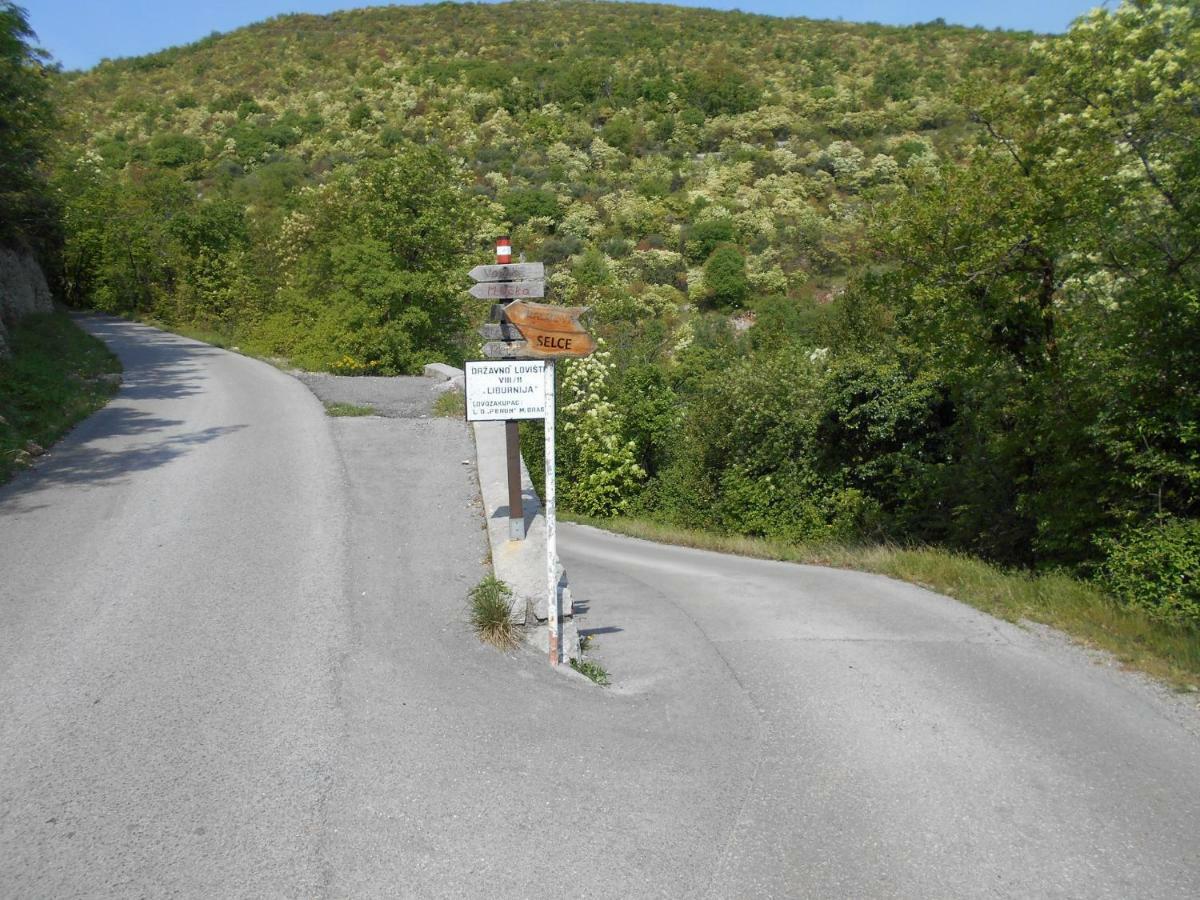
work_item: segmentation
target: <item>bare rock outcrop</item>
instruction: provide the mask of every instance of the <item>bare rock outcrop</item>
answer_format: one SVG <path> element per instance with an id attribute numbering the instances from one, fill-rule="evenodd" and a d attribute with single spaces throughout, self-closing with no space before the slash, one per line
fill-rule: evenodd
<path id="1" fill-rule="evenodd" d="M 25 316 L 36 313 L 47 313 L 53 311 L 52 295 L 43 271 L 33 255 L 27 250 L 0 247 L 0 356 L 8 355 L 7 329 Z"/>

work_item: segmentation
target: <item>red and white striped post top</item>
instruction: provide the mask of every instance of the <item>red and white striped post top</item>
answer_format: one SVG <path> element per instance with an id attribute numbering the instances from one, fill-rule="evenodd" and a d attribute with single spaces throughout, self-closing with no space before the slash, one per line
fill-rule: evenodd
<path id="1" fill-rule="evenodd" d="M 496 251 L 496 264 L 507 264 L 511 262 L 512 255 L 512 251 L 510 238 L 505 236 L 497 238 Z"/>

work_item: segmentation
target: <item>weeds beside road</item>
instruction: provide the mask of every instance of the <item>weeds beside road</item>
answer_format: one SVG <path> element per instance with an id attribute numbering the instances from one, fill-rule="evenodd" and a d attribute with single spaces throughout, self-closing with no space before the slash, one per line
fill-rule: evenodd
<path id="1" fill-rule="evenodd" d="M 325 402 L 325 407 L 327 415 L 334 417 L 353 417 L 370 416 L 375 414 L 374 408 L 370 406 L 347 403 Z"/>

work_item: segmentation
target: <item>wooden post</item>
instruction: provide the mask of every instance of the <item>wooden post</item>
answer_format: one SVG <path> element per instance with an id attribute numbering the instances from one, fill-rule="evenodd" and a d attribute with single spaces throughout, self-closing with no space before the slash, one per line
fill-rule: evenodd
<path id="1" fill-rule="evenodd" d="M 562 623 L 559 609 L 558 574 L 558 562 L 556 550 L 555 419 L 555 360 L 547 360 L 545 383 L 545 470 L 546 480 L 544 506 L 546 529 L 547 619 L 550 665 L 559 665 L 562 661 Z"/>
<path id="2" fill-rule="evenodd" d="M 509 503 L 509 540 L 524 540 L 526 534 L 521 485 L 521 466 L 519 422 L 514 420 L 505 422 L 505 429 Z M 512 260 L 511 242 L 509 236 L 502 236 L 497 239 L 496 250 L 496 265 L 509 264 Z"/>

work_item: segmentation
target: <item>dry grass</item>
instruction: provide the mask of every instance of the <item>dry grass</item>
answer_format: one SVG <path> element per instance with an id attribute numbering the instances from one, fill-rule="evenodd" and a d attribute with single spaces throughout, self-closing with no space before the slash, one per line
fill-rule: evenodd
<path id="1" fill-rule="evenodd" d="M 1007 621 L 1029 620 L 1059 629 L 1083 645 L 1107 651 L 1124 664 L 1185 690 L 1200 690 L 1200 635 L 1193 629 L 1173 627 L 1151 619 L 1139 610 L 1123 608 L 1094 586 L 1062 574 L 1039 574 L 1005 570 L 970 556 L 934 548 L 907 548 L 885 545 L 797 544 L 677 528 L 644 520 L 624 518 L 601 520 L 564 513 L 561 518 L 638 538 L 744 556 L 867 571 L 913 583 L 954 598 Z"/>
<path id="2" fill-rule="evenodd" d="M 374 408 L 370 406 L 350 404 L 348 403 L 337 403 L 325 402 L 325 407 L 327 415 L 333 417 L 353 417 L 370 416 L 375 414 Z"/>
<path id="3" fill-rule="evenodd" d="M 471 624 L 482 641 L 490 644 L 503 651 L 511 650 L 517 646 L 517 631 L 510 619 L 512 590 L 506 583 L 492 575 L 487 575 L 469 594 Z"/>
<path id="4" fill-rule="evenodd" d="M 451 418 L 465 419 L 465 397 L 459 391 L 451 389 L 442 392 L 435 401 L 433 411 L 435 416 Z"/>

